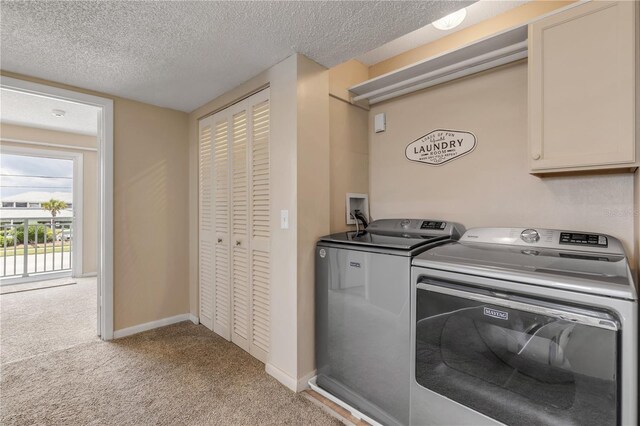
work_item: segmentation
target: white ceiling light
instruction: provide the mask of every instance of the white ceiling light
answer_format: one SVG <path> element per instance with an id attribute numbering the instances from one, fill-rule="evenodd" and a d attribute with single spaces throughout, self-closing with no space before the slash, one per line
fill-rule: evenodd
<path id="1" fill-rule="evenodd" d="M 53 109 L 52 111 L 52 115 L 56 117 L 64 117 L 66 113 L 64 110 L 57 109 Z"/>
<path id="2" fill-rule="evenodd" d="M 434 21 L 433 24 L 434 27 L 440 30 L 449 30 L 454 28 L 461 24 L 465 18 L 467 13 L 465 8 L 463 8 L 438 20 Z"/>

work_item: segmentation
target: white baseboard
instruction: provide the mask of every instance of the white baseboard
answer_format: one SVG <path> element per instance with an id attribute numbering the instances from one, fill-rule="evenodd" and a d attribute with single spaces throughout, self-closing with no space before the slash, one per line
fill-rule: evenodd
<path id="1" fill-rule="evenodd" d="M 316 375 L 316 370 L 304 375 L 301 379 L 296 379 L 290 376 L 282 370 L 269 363 L 265 364 L 265 371 L 281 383 L 291 390 L 295 392 L 301 392 L 309 387 L 308 383 L 310 379 Z"/>
<path id="2" fill-rule="evenodd" d="M 193 314 L 189 314 L 189 318 L 194 324 L 198 325 L 200 323 L 199 321 L 199 317 Z"/>
<path id="3" fill-rule="evenodd" d="M 297 392 L 300 392 L 308 388 L 309 388 L 309 381 L 316 376 L 317 372 L 318 371 L 314 369 L 314 370 L 303 376 L 298 380 L 297 385 Z"/>
<path id="4" fill-rule="evenodd" d="M 191 314 L 182 314 L 162 319 L 145 323 L 122 329 L 114 331 L 113 336 L 115 339 L 124 337 L 161 327 L 185 321 L 193 321 Z"/>
<path id="5" fill-rule="evenodd" d="M 296 387 L 297 389 L 297 380 L 278 368 L 269 363 L 265 364 L 265 371 L 277 380 L 288 388 L 297 393 Z"/>
<path id="6" fill-rule="evenodd" d="M 77 276 L 80 278 L 84 278 L 97 277 L 97 273 L 95 272 L 91 273 L 81 274 Z"/>

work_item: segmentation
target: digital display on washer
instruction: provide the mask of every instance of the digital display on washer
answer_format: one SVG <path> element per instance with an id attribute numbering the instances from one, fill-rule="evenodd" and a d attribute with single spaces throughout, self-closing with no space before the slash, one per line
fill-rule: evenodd
<path id="1" fill-rule="evenodd" d="M 561 232 L 559 244 L 582 245 L 596 247 L 608 247 L 608 242 L 607 237 L 602 235 L 594 234 L 577 233 L 567 232 Z"/>
<path id="2" fill-rule="evenodd" d="M 446 226 L 446 222 L 432 221 L 423 221 L 420 228 L 425 229 L 444 230 Z"/>

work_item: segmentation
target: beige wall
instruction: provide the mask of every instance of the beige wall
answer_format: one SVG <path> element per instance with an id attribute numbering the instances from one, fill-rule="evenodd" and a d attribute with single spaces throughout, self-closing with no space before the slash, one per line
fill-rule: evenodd
<path id="1" fill-rule="evenodd" d="M 331 233 L 344 231 L 354 227 L 346 224 L 346 193 L 368 193 L 369 188 L 368 107 L 359 105 L 352 105 L 349 101 L 349 94 L 347 88 L 368 78 L 368 68 L 360 62 L 353 60 L 329 69 L 330 154 L 330 229 Z"/>
<path id="2" fill-rule="evenodd" d="M 64 152 L 81 153 L 83 157 L 83 201 L 82 206 L 74 205 L 74 211 L 82 207 L 82 217 L 83 221 L 82 232 L 82 275 L 89 275 L 97 273 L 97 228 L 98 224 L 97 199 L 96 193 L 97 187 L 97 155 L 95 151 L 59 147 L 58 145 L 76 146 L 80 148 L 96 149 L 96 137 L 93 136 L 6 124 L 1 124 L 0 133 L 1 144 L 8 147 L 26 147 L 36 149 L 44 149 Z M 47 144 L 47 146 L 10 142 L 6 140 L 18 140 L 24 142 L 28 141 Z"/>
<path id="3" fill-rule="evenodd" d="M 297 238 L 298 268 L 297 272 L 298 294 L 298 380 L 312 373 L 315 369 L 315 246 L 318 238 L 330 233 L 330 166 L 329 111 L 329 72 L 323 67 L 301 55 L 298 59 L 297 104 Z"/>
<path id="4" fill-rule="evenodd" d="M 627 174 L 551 177 L 539 178 L 528 173 L 527 156 L 527 63 L 523 61 L 376 105 L 372 109 L 369 117 L 382 112 L 387 114 L 387 131 L 379 134 L 370 133 L 370 175 L 372 215 L 376 218 L 393 217 L 429 217 L 461 222 L 468 227 L 489 226 L 525 226 L 585 230 L 610 234 L 622 240 L 629 255 L 635 257 L 634 216 L 626 213 L 634 209 L 634 175 Z M 408 161 L 403 153 L 407 144 L 433 130 L 438 128 L 469 131 L 477 136 L 477 148 L 468 155 L 441 166 L 431 166 Z"/>
<path id="5" fill-rule="evenodd" d="M 271 218 L 271 272 L 271 344 L 267 371 L 290 388 L 298 389 L 300 380 L 313 372 L 313 293 L 312 266 L 309 262 L 310 244 L 329 229 L 328 206 L 328 188 L 324 189 L 322 181 L 327 182 L 328 168 L 328 115 L 327 110 L 328 82 L 327 71 L 301 55 L 293 55 L 250 80 L 192 112 L 189 116 L 189 148 L 190 260 L 190 307 L 193 314 L 198 315 L 197 214 L 197 170 L 197 131 L 198 119 L 224 107 L 266 85 L 270 86 L 271 121 L 270 126 L 270 161 L 272 193 Z M 289 229 L 280 229 L 280 210 L 289 210 Z M 324 179 L 312 180 L 323 175 Z"/>
<path id="6" fill-rule="evenodd" d="M 469 27 L 441 38 L 431 43 L 415 48 L 373 65 L 369 69 L 369 77 L 373 78 L 444 52 L 452 50 L 477 40 L 491 35 L 526 23 L 538 17 L 554 11 L 560 8 L 569 6 L 574 0 L 562 1 L 535 0 Z"/>
<path id="7" fill-rule="evenodd" d="M 114 330 L 120 329 L 189 312 L 188 261 L 188 179 L 187 117 L 185 113 L 56 83 L 2 71 L 2 75 L 114 99 L 114 202 L 113 206 L 114 226 Z"/>

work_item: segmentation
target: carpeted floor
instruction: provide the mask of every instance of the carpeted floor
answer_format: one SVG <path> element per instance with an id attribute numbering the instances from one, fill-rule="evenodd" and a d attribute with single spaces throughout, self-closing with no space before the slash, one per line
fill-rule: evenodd
<path id="1" fill-rule="evenodd" d="M 97 299 L 96 278 L 78 278 L 73 285 L 40 289 L 0 295 L 0 363 L 4 364 L 10 362 L 71 347 L 83 343 L 97 341 Z"/>
<path id="2" fill-rule="evenodd" d="M 0 425 L 26 425 L 37 424 L 60 425 L 243 425 L 270 424 L 305 425 L 337 425 L 341 424 L 311 402 L 289 390 L 264 372 L 264 365 L 236 346 L 219 337 L 204 327 L 185 322 L 110 342 L 103 342 L 93 337 L 65 349 L 46 343 L 47 351 L 32 348 L 28 351 L 18 349 L 17 344 L 29 344 L 30 337 L 20 336 L 23 332 L 36 339 L 35 330 L 29 330 L 15 318 L 5 318 L 5 309 L 9 306 L 6 297 L 40 292 L 35 291 L 0 296 L 2 315 L 1 343 L 3 360 L 0 373 Z M 36 318 L 45 320 L 42 316 L 25 316 L 28 322 Z M 38 307 L 38 302 L 30 301 L 32 307 Z M 57 295 L 49 294 L 48 298 L 56 300 Z M 64 326 L 57 331 L 65 334 Z M 49 292 L 63 288 L 41 290 Z M 95 300 L 93 317 L 95 321 Z"/>

